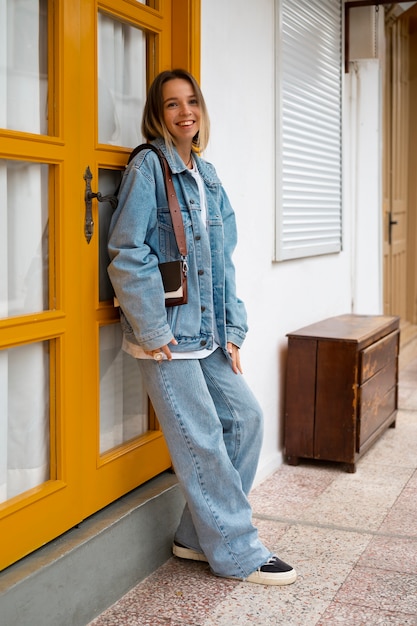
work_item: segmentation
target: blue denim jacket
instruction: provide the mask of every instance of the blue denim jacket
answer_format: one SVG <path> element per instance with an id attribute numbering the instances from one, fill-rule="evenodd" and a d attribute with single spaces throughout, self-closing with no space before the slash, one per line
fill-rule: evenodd
<path id="1" fill-rule="evenodd" d="M 243 302 L 237 298 L 235 288 L 235 271 L 231 257 L 237 241 L 235 215 L 213 166 L 197 156 L 194 157 L 205 188 L 207 208 L 207 229 L 200 219 L 200 200 L 196 182 L 175 150 L 170 154 L 161 138 L 152 142 L 163 151 L 172 170 L 174 183 L 184 223 L 188 253 L 188 304 L 165 308 L 162 281 L 157 263 L 180 259 L 174 234 L 166 196 L 163 174 L 158 157 L 150 150 L 141 151 L 128 166 L 124 174 L 119 194 L 119 204 L 111 220 L 108 249 L 111 261 L 108 272 L 121 308 L 122 329 L 128 341 L 139 345 L 146 350 L 153 350 L 169 343 L 174 336 L 179 345 L 169 345 L 174 353 L 213 347 L 213 329 L 216 324 L 221 346 L 225 351 L 227 340 L 240 347 L 247 333 L 246 312 Z"/>

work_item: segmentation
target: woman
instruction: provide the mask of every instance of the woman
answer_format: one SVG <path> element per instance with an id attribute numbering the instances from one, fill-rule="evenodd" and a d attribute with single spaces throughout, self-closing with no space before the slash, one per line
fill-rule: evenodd
<path id="1" fill-rule="evenodd" d="M 183 69 L 159 73 L 151 86 L 143 114 L 142 129 L 144 138 L 162 151 L 170 166 L 184 224 L 188 253 L 188 304 L 166 308 L 158 263 L 180 258 L 169 213 L 162 169 L 157 155 L 151 150 L 141 151 L 132 161 L 124 175 L 119 195 L 119 204 L 111 222 L 109 244 L 109 275 L 121 308 L 121 320 L 124 333 L 123 348 L 137 359 L 142 377 L 164 433 L 176 473 L 187 502 L 173 543 L 173 553 L 181 558 L 208 562 L 215 575 L 269 585 L 289 585 L 297 579 L 294 569 L 273 555 L 260 541 L 251 520 L 252 512 L 247 497 L 255 475 L 262 439 L 262 415 L 260 407 L 243 378 L 239 354 L 247 329 L 244 304 L 236 297 L 234 269 L 231 257 L 236 244 L 236 229 L 234 213 L 213 167 L 198 155 L 208 145 L 209 121 L 203 97 L 195 78 Z"/>

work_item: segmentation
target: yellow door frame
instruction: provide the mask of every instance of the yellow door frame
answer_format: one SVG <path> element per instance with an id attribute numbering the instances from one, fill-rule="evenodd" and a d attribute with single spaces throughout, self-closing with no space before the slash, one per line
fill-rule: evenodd
<path id="1" fill-rule="evenodd" d="M 112 469 L 117 463 L 117 458 L 108 463 L 108 473 L 102 483 L 109 482 L 108 493 L 96 498 L 91 496 L 91 482 L 85 480 L 85 457 L 92 472 L 97 470 L 97 446 L 89 447 L 96 435 L 86 434 L 86 416 L 90 419 L 89 409 L 83 404 L 80 389 L 85 389 L 85 372 L 92 368 L 95 387 L 89 391 L 97 395 L 98 375 L 98 330 L 101 323 L 107 323 L 112 315 L 116 322 L 116 314 L 107 307 L 96 306 L 94 349 L 85 360 L 81 345 L 85 313 L 83 303 L 90 294 L 91 283 L 81 275 L 85 263 L 97 263 L 97 243 L 87 247 L 83 235 L 84 205 L 83 167 L 93 155 L 92 168 L 97 182 L 98 167 L 123 168 L 128 150 L 112 146 L 98 151 L 95 138 L 91 154 L 80 154 L 80 135 L 91 122 L 85 98 L 96 98 L 94 64 L 80 54 L 87 36 L 96 41 L 95 16 L 99 8 L 114 13 L 124 20 L 137 24 L 138 6 L 147 13 L 147 22 L 159 32 L 170 22 L 171 30 L 158 40 L 152 74 L 169 67 L 182 67 L 191 71 L 198 79 L 200 72 L 200 0 L 156 0 L 154 8 L 139 4 L 133 0 L 48 0 L 50 59 L 49 75 L 51 135 L 36 137 L 10 130 L 0 129 L 1 146 L 0 158 L 25 160 L 48 163 L 51 169 L 50 184 L 50 234 L 54 239 L 55 275 L 53 282 L 55 303 L 50 310 L 36 315 L 0 320 L 0 350 L 35 341 L 51 341 L 51 377 L 55 386 L 52 394 L 55 408 L 51 415 L 51 480 L 0 505 L 0 569 L 8 566 L 69 529 L 86 517 L 149 478 L 149 473 L 140 472 L 128 445 L 123 469 L 111 477 Z M 154 430 L 150 436 L 160 440 L 160 449 L 165 467 L 170 464 L 163 438 Z M 145 468 L 155 462 L 154 455 L 145 451 L 141 464 Z"/>

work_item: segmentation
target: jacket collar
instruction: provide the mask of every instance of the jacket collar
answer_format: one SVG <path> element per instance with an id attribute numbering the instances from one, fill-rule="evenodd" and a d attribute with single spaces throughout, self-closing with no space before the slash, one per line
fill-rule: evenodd
<path id="1" fill-rule="evenodd" d="M 163 139 L 162 138 L 158 138 L 150 142 L 162 151 L 170 167 L 173 174 L 178 174 L 187 171 L 187 169 L 177 152 L 176 148 L 174 146 L 172 151 L 169 151 Z M 205 183 L 209 185 L 221 184 L 221 183 L 213 167 L 198 155 L 193 152 L 193 156 L 196 162 L 199 172 Z"/>

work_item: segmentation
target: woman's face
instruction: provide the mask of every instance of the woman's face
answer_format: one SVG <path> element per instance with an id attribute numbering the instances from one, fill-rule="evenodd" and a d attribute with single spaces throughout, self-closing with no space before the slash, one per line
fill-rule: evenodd
<path id="1" fill-rule="evenodd" d="M 175 78 L 165 83 L 162 88 L 164 119 L 165 124 L 174 139 L 174 142 L 177 147 L 189 147 L 191 150 L 192 139 L 199 130 L 200 126 L 201 111 L 192 84 L 185 79 Z"/>

